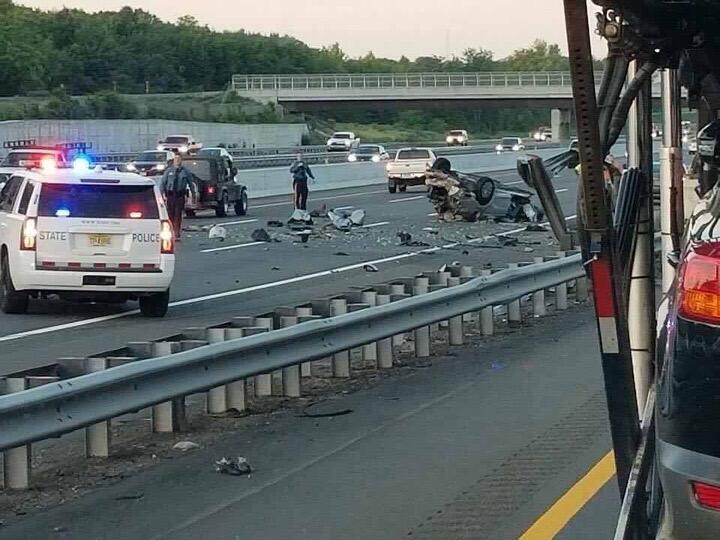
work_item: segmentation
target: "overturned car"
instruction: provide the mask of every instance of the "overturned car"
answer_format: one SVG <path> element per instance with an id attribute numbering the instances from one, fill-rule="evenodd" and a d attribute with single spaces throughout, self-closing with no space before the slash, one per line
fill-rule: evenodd
<path id="1" fill-rule="evenodd" d="M 537 222 L 543 220 L 543 211 L 532 202 L 533 192 L 524 189 L 508 186 L 497 180 L 480 174 L 466 173 L 451 170 L 449 160 L 440 157 L 428 172 L 425 182 L 429 189 L 428 196 L 439 219 L 445 221 L 464 221 L 473 222 L 483 219 L 492 219 L 496 221 L 529 222 Z"/>

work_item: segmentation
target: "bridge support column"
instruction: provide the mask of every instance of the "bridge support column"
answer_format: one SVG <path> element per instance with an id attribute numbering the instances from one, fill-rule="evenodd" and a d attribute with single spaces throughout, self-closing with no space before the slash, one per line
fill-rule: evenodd
<path id="1" fill-rule="evenodd" d="M 565 141 L 570 139 L 570 126 L 572 114 L 571 110 L 567 109 L 553 109 L 551 112 L 551 118 L 552 140 L 555 141 Z"/>

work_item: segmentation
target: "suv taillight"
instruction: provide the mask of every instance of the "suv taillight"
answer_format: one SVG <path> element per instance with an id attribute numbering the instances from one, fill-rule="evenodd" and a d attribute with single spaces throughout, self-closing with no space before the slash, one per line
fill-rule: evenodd
<path id="1" fill-rule="evenodd" d="M 715 510 L 720 510 L 720 487 L 694 481 L 691 482 L 695 498 L 699 505 L 703 506 L 703 507 Z"/>
<path id="2" fill-rule="evenodd" d="M 20 244 L 21 250 L 28 251 L 36 251 L 36 242 L 38 233 L 37 228 L 37 223 L 35 218 L 27 218 L 23 225 L 21 233 L 21 242 Z"/>
<path id="3" fill-rule="evenodd" d="M 160 234 L 161 244 L 161 254 L 174 254 L 174 238 L 173 227 L 169 221 L 165 220 L 161 222 L 161 230 Z"/>
<path id="4" fill-rule="evenodd" d="M 720 243 L 708 243 L 697 247 L 687 256 L 680 269 L 680 277 L 678 291 L 679 303 L 679 314 L 684 318 L 694 321 L 712 324 L 720 324 Z"/>

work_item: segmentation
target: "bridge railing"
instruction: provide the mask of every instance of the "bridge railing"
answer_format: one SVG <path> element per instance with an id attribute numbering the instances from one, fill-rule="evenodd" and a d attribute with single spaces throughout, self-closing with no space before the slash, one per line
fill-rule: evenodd
<path id="1" fill-rule="evenodd" d="M 234 75 L 232 79 L 233 90 L 242 92 L 276 90 L 330 89 L 415 88 L 485 87 L 571 87 L 571 72 L 447 72 L 445 73 L 386 73 L 364 74 L 320 74 L 298 75 Z"/>

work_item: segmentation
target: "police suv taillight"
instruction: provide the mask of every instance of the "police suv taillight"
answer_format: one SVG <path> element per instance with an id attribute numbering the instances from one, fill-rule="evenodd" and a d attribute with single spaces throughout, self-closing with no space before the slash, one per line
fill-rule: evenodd
<path id="1" fill-rule="evenodd" d="M 687 256 L 680 269 L 680 277 L 678 291 L 679 316 L 689 320 L 716 325 L 720 325 L 720 242 L 709 242 L 695 247 Z"/>
<path id="2" fill-rule="evenodd" d="M 35 218 L 27 218 L 24 223 L 21 232 L 20 249 L 26 251 L 36 251 L 36 242 L 38 233 L 37 228 L 37 223 Z"/>
<path id="3" fill-rule="evenodd" d="M 171 224 L 169 221 L 163 220 L 161 223 L 161 230 L 160 234 L 161 246 L 161 254 L 174 254 L 174 242 L 173 229 Z"/>

